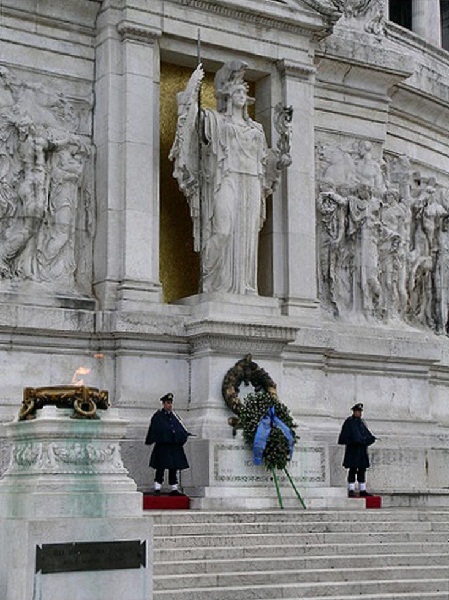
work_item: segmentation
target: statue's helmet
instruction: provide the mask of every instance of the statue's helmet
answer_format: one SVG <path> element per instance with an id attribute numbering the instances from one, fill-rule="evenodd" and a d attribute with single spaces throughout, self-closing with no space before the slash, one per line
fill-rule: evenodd
<path id="1" fill-rule="evenodd" d="M 227 108 L 227 103 L 230 96 L 237 88 L 242 87 L 244 88 L 247 95 L 247 104 L 253 103 L 255 99 L 248 97 L 248 86 L 244 78 L 245 73 L 248 66 L 244 61 L 238 60 L 233 60 L 223 65 L 217 72 L 214 79 L 215 91 L 215 96 L 217 100 L 217 108 L 218 112 L 225 112 Z"/>

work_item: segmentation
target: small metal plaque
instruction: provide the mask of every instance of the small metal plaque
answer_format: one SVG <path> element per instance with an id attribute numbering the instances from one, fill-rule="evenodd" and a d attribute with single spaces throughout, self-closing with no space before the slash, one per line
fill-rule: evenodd
<path id="1" fill-rule="evenodd" d="M 36 572 L 40 571 L 44 574 L 80 571 L 91 571 L 125 569 L 135 569 L 146 566 L 146 541 L 134 540 L 132 541 L 90 542 L 81 542 L 46 544 L 36 546 Z"/>

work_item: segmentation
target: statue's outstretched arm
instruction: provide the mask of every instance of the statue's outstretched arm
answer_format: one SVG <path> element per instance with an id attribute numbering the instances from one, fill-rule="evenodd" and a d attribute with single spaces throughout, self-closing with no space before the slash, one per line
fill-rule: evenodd
<path id="1" fill-rule="evenodd" d="M 200 225 L 199 156 L 198 133 L 198 99 L 201 83 L 204 77 L 204 71 L 200 63 L 191 76 L 184 91 L 178 94 L 178 118 L 175 139 L 168 158 L 174 162 L 173 176 L 177 179 L 179 187 L 186 197 L 189 205 L 194 227 L 195 250 L 199 251 Z"/>

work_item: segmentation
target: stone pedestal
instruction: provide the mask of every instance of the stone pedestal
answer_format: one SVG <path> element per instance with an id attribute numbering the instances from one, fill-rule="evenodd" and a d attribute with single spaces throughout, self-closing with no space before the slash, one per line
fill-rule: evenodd
<path id="1" fill-rule="evenodd" d="M 108 599 L 149 600 L 152 596 L 152 566 L 151 562 L 152 526 L 150 521 L 142 516 L 142 498 L 133 480 L 129 478 L 121 460 L 119 441 L 125 433 L 127 422 L 119 418 L 116 409 L 103 410 L 100 420 L 85 420 L 70 418 L 74 411 L 47 406 L 38 412 L 35 420 L 9 423 L 5 428 L 12 447 L 10 464 L 0 484 L 0 553 L 2 557 L 0 569 L 0 597 L 5 600 L 42 599 L 48 600 L 60 598 L 62 589 L 65 597 L 75 600 L 96 600 Z"/>
<path id="2" fill-rule="evenodd" d="M 191 497 L 191 507 L 206 509 L 260 509 L 275 508 L 279 506 L 272 474 L 262 466 L 254 466 L 252 452 L 239 433 L 235 439 L 201 440 L 191 440 L 187 446 L 187 451 L 191 468 L 182 474 L 182 483 L 184 492 Z M 318 487 L 324 506 L 329 486 L 329 467 L 328 450 L 325 445 L 314 442 L 304 442 L 297 445 L 292 460 L 286 468 L 302 498 L 314 496 Z M 286 473 L 277 470 L 276 474 L 284 502 L 289 506 L 300 508 L 300 503 Z"/>
<path id="3" fill-rule="evenodd" d="M 239 360 L 251 352 L 256 363 L 263 362 L 263 368 L 268 371 L 275 382 L 281 381 L 282 351 L 288 343 L 293 340 L 296 334 L 296 328 L 280 315 L 280 308 L 277 299 L 266 298 L 224 295 L 220 304 L 213 295 L 192 297 L 192 317 L 186 325 L 186 331 L 191 349 L 190 369 L 191 387 L 187 424 L 190 431 L 202 438 L 215 440 L 224 438 L 232 434 L 226 419 L 233 414 L 223 401 L 222 390 L 223 377 L 234 365 L 236 356 Z M 242 394 L 246 394 L 250 389 L 242 389 Z"/>

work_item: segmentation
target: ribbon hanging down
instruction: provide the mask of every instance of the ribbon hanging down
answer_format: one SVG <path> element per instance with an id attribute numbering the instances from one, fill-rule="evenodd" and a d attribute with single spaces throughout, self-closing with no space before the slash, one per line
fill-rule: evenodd
<path id="1" fill-rule="evenodd" d="M 253 461 L 255 465 L 262 465 L 263 456 L 272 427 L 276 427 L 281 430 L 288 442 L 289 446 L 289 460 L 291 460 L 295 439 L 289 427 L 280 419 L 276 416 L 274 406 L 271 406 L 265 416 L 259 422 L 255 435 L 253 445 Z"/>

